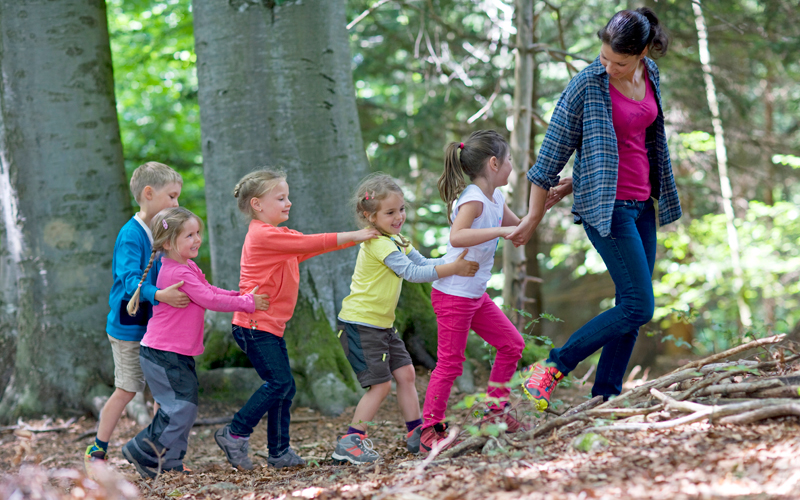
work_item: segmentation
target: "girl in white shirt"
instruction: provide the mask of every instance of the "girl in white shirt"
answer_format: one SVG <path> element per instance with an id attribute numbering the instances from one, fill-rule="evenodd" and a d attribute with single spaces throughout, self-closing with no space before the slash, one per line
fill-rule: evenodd
<path id="1" fill-rule="evenodd" d="M 469 329 L 498 350 L 489 379 L 488 395 L 492 402 L 483 421 L 506 424 L 508 433 L 520 430 L 524 426 L 508 413 L 507 402 L 509 390 L 506 386 L 513 376 L 525 345 L 520 333 L 488 295 L 486 291 L 499 238 L 509 234 L 519 222 L 519 218 L 508 208 L 498 187 L 506 185 L 512 169 L 508 144 L 497 131 L 475 131 L 464 143 L 451 142 L 446 151 L 444 171 L 438 182 L 439 191 L 446 205 L 451 228 L 445 262 L 453 262 L 468 248 L 466 259 L 478 262 L 480 267 L 474 277 L 451 276 L 437 280 L 433 283 L 432 304 L 437 317 L 438 331 L 437 365 L 431 375 L 423 408 L 423 426 L 420 449 L 427 452 L 438 441 L 446 437 L 445 411 L 452 386 L 456 378 L 461 375 Z M 473 182 L 468 185 L 464 182 L 464 174 Z"/>

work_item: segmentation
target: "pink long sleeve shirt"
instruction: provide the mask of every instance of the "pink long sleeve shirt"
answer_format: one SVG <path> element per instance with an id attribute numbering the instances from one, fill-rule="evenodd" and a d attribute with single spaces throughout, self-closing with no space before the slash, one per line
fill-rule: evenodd
<path id="1" fill-rule="evenodd" d="M 250 294 L 240 295 L 238 291 L 231 291 L 218 288 L 208 283 L 199 267 L 189 259 L 185 265 L 167 257 L 161 257 L 162 266 L 157 279 L 157 287 L 161 290 L 181 281 L 185 282 L 179 289 L 188 295 L 191 302 L 186 308 L 175 308 L 163 302 L 153 307 L 153 315 L 147 326 L 147 331 L 141 342 L 145 347 L 191 356 L 203 354 L 204 313 L 206 309 L 222 312 L 241 312 L 253 313 L 255 309 L 254 297 Z"/>

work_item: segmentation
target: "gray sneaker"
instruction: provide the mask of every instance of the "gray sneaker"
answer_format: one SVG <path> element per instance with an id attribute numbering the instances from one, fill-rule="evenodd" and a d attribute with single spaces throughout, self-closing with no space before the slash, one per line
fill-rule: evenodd
<path id="1" fill-rule="evenodd" d="M 248 470 L 253 470 L 254 466 L 248 455 L 249 443 L 249 437 L 245 437 L 233 438 L 230 433 L 229 425 L 226 426 L 216 431 L 214 435 L 215 440 L 218 445 L 225 453 L 227 458 L 231 465 L 239 469 Z"/>
<path id="2" fill-rule="evenodd" d="M 373 449 L 371 440 L 364 438 L 358 433 L 354 433 L 346 435 L 339 439 L 331 458 L 336 462 L 340 463 L 349 462 L 357 465 L 370 463 L 374 462 L 380 458 L 379 454 Z"/>
<path id="3" fill-rule="evenodd" d="M 420 446 L 422 429 L 422 425 L 417 426 L 417 427 L 407 434 L 406 438 L 407 450 L 412 453 L 417 454 L 420 452 Z"/>
<path id="4" fill-rule="evenodd" d="M 270 456 L 268 459 L 268 465 L 278 469 L 292 467 L 300 465 L 306 465 L 306 462 L 294 452 L 293 448 L 288 448 L 280 457 L 274 457 Z"/>

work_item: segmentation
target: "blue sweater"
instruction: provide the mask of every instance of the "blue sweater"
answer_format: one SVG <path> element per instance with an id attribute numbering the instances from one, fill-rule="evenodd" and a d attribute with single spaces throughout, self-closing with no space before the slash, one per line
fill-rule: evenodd
<path id="1" fill-rule="evenodd" d="M 157 304 L 154 297 L 159 288 L 155 286 L 161 259 L 155 259 L 146 279 L 142 284 L 140 295 L 140 309 L 137 315 L 132 317 L 125 310 L 129 300 L 134 293 L 151 256 L 152 248 L 149 237 L 134 215 L 121 229 L 115 243 L 112 266 L 113 282 L 109 298 L 110 311 L 108 315 L 106 331 L 111 336 L 120 340 L 131 341 L 140 341 L 146 332 L 147 322 L 152 314 L 152 306 Z"/>

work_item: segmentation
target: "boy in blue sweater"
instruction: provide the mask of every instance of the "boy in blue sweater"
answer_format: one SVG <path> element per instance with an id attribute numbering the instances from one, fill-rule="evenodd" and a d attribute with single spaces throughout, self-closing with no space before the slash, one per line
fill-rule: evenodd
<path id="1" fill-rule="evenodd" d="M 112 268 L 114 281 L 110 292 L 109 303 L 111 309 L 108 315 L 106 330 L 111 344 L 115 369 L 115 390 L 102 409 L 95 442 L 86 449 L 84 460 L 86 465 L 97 460 L 105 460 L 110 438 L 124 409 L 137 393 L 145 389 L 145 379 L 139 363 L 139 347 L 154 305 L 161 301 L 178 308 L 186 307 L 190 301 L 186 294 L 178 290 L 183 281 L 162 290 L 155 286 L 160 262 L 154 263 L 155 269 L 140 283 L 152 253 L 152 235 L 149 225 L 153 217 L 164 208 L 177 207 L 182 187 L 182 177 L 176 171 L 166 165 L 155 162 L 147 162 L 136 169 L 131 177 L 130 188 L 140 210 L 121 229 L 115 243 Z M 140 309 L 135 316 L 129 315 L 126 308 L 131 297 L 140 286 Z"/>

